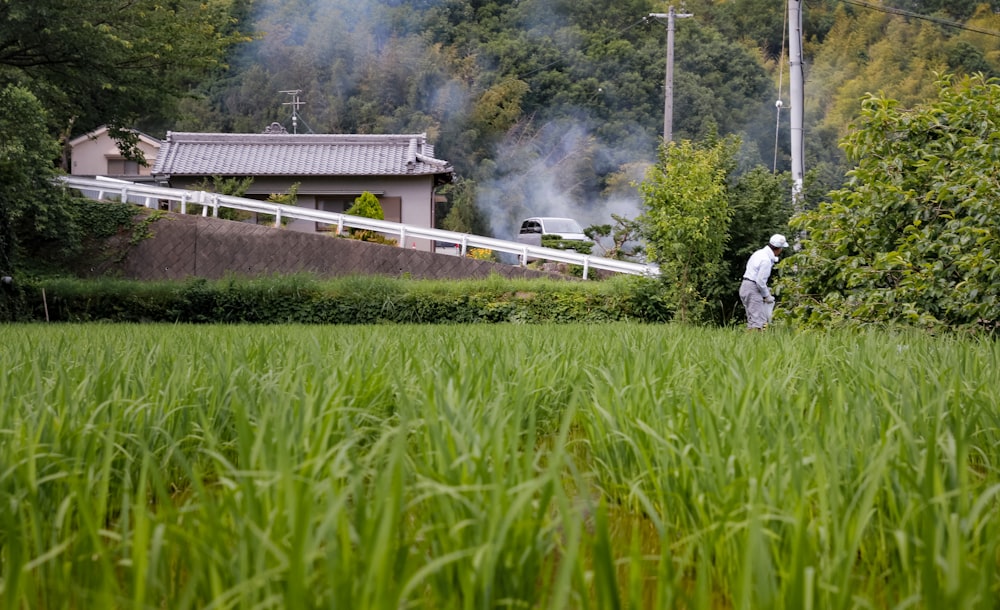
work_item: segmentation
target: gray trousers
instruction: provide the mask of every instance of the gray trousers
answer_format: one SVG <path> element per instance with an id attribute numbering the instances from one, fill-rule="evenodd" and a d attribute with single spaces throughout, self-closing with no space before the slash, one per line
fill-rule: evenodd
<path id="1" fill-rule="evenodd" d="M 768 316 L 767 309 L 762 296 L 757 285 L 751 281 L 741 281 L 739 295 L 747 314 L 747 327 L 751 329 L 762 329 L 768 323 Z"/>

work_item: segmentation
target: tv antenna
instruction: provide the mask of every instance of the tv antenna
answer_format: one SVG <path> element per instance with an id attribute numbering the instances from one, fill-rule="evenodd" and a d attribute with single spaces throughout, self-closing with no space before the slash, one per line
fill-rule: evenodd
<path id="1" fill-rule="evenodd" d="M 292 96 L 292 101 L 283 103 L 282 105 L 292 106 L 292 120 L 293 134 L 297 133 L 298 113 L 298 108 L 306 103 L 300 100 L 299 95 L 303 90 L 298 89 L 293 90 L 283 90 L 278 92 Z"/>

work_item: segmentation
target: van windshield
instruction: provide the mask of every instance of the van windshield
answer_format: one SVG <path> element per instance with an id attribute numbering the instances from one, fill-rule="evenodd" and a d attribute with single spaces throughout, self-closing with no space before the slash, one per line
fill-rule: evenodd
<path id="1" fill-rule="evenodd" d="M 575 220 L 568 218 L 548 218 L 543 221 L 546 234 L 560 234 L 583 233 L 583 229 Z"/>

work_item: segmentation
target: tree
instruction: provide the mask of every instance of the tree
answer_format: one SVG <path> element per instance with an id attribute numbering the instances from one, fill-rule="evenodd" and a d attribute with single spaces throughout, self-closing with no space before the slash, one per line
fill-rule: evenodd
<path id="1" fill-rule="evenodd" d="M 497 84 L 485 91 L 476 102 L 472 110 L 472 120 L 492 132 L 499 133 L 507 132 L 515 124 L 522 114 L 521 102 L 528 89 L 528 85 L 520 80 L 512 79 Z"/>
<path id="2" fill-rule="evenodd" d="M 812 54 L 806 91 L 805 130 L 811 143 L 807 148 L 807 167 L 815 167 L 818 161 L 840 166 L 844 161 L 842 151 L 835 145 L 860 114 L 860 99 L 869 92 L 883 94 L 910 108 L 933 99 L 938 94 L 934 84 L 940 72 L 973 74 L 980 71 L 990 76 L 1000 74 L 997 38 L 983 32 L 996 31 L 1000 25 L 1000 17 L 982 3 L 967 24 L 973 29 L 945 28 L 934 22 L 878 11 L 854 8 L 845 3 L 837 3 L 830 31 L 820 46 L 808 41 L 805 49 Z M 928 14 L 939 10 L 960 18 L 973 3 L 938 0 L 931 2 L 913 0 L 906 5 L 893 3 L 895 7 Z"/>
<path id="3" fill-rule="evenodd" d="M 674 115 L 677 119 L 674 132 L 675 137 L 698 139 L 711 138 L 713 133 L 738 133 L 754 120 L 770 125 L 773 112 L 773 89 L 758 56 L 744 46 L 726 39 L 712 29 L 686 23 L 677 28 L 674 79 Z M 769 136 L 760 145 L 773 145 Z"/>
<path id="4" fill-rule="evenodd" d="M 48 113 L 50 135 L 72 136 L 106 123 L 131 158 L 142 158 L 135 145 L 138 137 L 127 129 L 141 118 L 160 118 L 171 113 L 175 104 L 193 82 L 220 65 L 225 52 L 231 45 L 247 39 L 237 31 L 234 15 L 249 5 L 249 0 L 134 0 L 125 3 L 118 0 L 7 0 L 0 3 L 0 85 L 16 83 L 33 92 Z"/>
<path id="5" fill-rule="evenodd" d="M 642 252 L 642 246 L 638 239 L 641 233 L 641 227 L 639 221 L 616 214 L 610 214 L 615 224 L 592 225 L 584 229 L 584 233 L 602 248 L 602 256 L 618 260 L 630 260 Z M 610 240 L 610 246 L 603 243 Z"/>
<path id="6" fill-rule="evenodd" d="M 640 188 L 643 196 L 643 213 L 639 218 L 650 259 L 660 265 L 661 274 L 676 305 L 676 315 L 682 321 L 695 320 L 702 314 L 708 290 L 722 271 L 723 252 L 727 242 L 731 212 L 728 201 L 727 178 L 733 167 L 739 140 L 735 135 L 702 145 L 686 140 L 661 147 L 659 163 L 650 168 Z"/>
<path id="7" fill-rule="evenodd" d="M 115 0 L 3 0 L 0 5 L 0 146 L 3 150 L 0 175 L 0 265 L 12 267 L 19 248 L 52 257 L 80 245 L 81 237 L 72 233 L 80 230 L 63 189 L 55 183 L 55 161 L 61 157 L 57 142 L 105 123 L 127 157 L 142 160 L 137 133 L 128 129 L 141 118 L 155 118 L 170 114 L 175 101 L 187 91 L 187 86 L 219 64 L 227 47 L 245 38 L 236 31 L 233 13 L 246 8 L 251 0 L 173 0 L 169 4 L 153 0 L 122 2 Z"/>
<path id="8" fill-rule="evenodd" d="M 0 275 L 12 274 L 17 267 L 19 251 L 35 240 L 48 240 L 63 232 L 73 231 L 73 226 L 67 222 L 67 201 L 64 191 L 53 183 L 57 173 L 52 161 L 59 154 L 56 142 L 47 136 L 45 128 L 46 112 L 34 95 L 25 88 L 8 85 L 0 90 Z"/>
<path id="9" fill-rule="evenodd" d="M 792 224 L 805 234 L 802 251 L 795 255 L 795 272 L 782 278 L 782 297 L 793 304 L 792 316 L 801 323 L 825 324 L 848 321 L 860 323 L 903 323 L 956 327 L 982 324 L 994 329 L 1000 316 L 1000 150 L 996 146 L 996 134 L 1000 129 L 1000 85 L 979 75 L 957 79 L 945 76 L 937 80 L 938 100 L 904 111 L 896 100 L 870 95 L 863 100 L 860 121 L 842 143 L 849 158 L 856 164 L 845 187 L 830 194 L 832 200 L 794 218 Z"/>
<path id="10" fill-rule="evenodd" d="M 444 229 L 457 232 L 484 235 L 488 233 L 489 228 L 485 220 L 475 206 L 477 189 L 474 181 L 461 178 L 439 189 L 441 194 L 449 200 L 449 208 L 441 221 L 440 227 Z"/>

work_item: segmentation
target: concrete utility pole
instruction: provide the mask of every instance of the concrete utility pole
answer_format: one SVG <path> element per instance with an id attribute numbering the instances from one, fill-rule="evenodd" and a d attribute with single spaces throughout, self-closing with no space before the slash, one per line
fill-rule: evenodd
<path id="1" fill-rule="evenodd" d="M 804 102 L 802 56 L 802 14 L 801 10 L 802 0 L 788 0 L 789 53 L 790 71 L 790 125 L 792 180 L 792 208 L 797 212 L 802 210 L 804 170 L 803 159 L 804 154 L 803 135 L 803 112 Z"/>
<path id="2" fill-rule="evenodd" d="M 674 43 L 675 19 L 693 17 L 691 13 L 676 13 L 674 8 L 671 4 L 667 13 L 650 13 L 648 17 L 660 20 L 667 19 L 667 40 L 664 113 L 664 144 L 669 143 L 672 139 L 672 115 Z"/>

